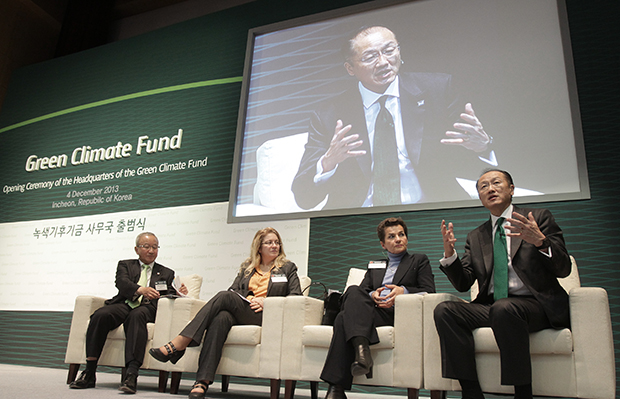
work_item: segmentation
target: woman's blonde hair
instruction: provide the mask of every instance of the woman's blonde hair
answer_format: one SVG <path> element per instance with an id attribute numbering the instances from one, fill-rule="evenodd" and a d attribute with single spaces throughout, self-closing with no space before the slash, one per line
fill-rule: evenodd
<path id="1" fill-rule="evenodd" d="M 284 251 L 281 237 L 277 230 L 271 227 L 267 227 L 257 231 L 252 242 L 250 256 L 242 263 L 241 268 L 247 276 L 253 271 L 253 269 L 260 265 L 261 261 L 262 261 L 260 252 L 261 246 L 263 243 L 264 237 L 271 233 L 275 234 L 280 244 L 279 253 L 273 263 L 277 268 L 282 267 L 288 260 Z"/>

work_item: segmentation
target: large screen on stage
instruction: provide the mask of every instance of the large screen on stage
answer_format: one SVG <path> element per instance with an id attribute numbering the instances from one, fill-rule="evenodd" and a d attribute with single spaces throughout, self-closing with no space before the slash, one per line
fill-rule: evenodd
<path id="1" fill-rule="evenodd" d="M 493 167 L 510 171 L 515 181 L 515 202 L 537 202 L 589 198 L 589 190 L 564 3 L 556 0 L 470 0 L 464 1 L 434 0 L 426 1 L 373 2 L 332 12 L 253 29 L 249 33 L 229 205 L 229 221 L 238 221 L 458 207 L 479 205 L 475 184 L 482 171 Z"/>

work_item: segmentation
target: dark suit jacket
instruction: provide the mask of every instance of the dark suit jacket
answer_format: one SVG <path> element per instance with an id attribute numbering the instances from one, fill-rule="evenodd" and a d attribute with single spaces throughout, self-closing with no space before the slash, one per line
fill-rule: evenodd
<path id="1" fill-rule="evenodd" d="M 417 253 L 410 254 L 406 253 L 399 265 L 393 279 L 393 285 L 404 286 L 411 293 L 424 292 L 431 293 L 435 293 L 435 287 L 434 278 L 428 257 L 426 255 Z M 364 290 L 369 293 L 374 290 L 381 287 L 387 268 L 381 269 L 368 269 L 360 286 Z"/>
<path id="2" fill-rule="evenodd" d="M 267 292 L 267 296 L 278 296 L 299 295 L 301 294 L 301 290 L 299 278 L 297 274 L 297 268 L 295 264 L 289 261 L 280 268 L 274 268 L 271 273 L 272 277 L 277 274 L 285 274 L 287 281 L 285 282 L 273 282 L 273 277 L 269 282 Z M 229 290 L 234 290 L 246 298 L 249 293 L 248 285 L 251 278 L 255 272 L 254 268 L 249 274 L 245 275 L 245 267 L 242 267 L 232 284 Z"/>
<path id="3" fill-rule="evenodd" d="M 314 207 L 329 193 L 329 199 L 324 209 L 359 207 L 365 201 L 371 182 L 371 153 L 361 95 L 356 82 L 354 86 L 338 96 L 325 107 L 311 115 L 308 142 L 292 187 L 298 205 L 305 210 Z M 447 130 L 453 130 L 452 124 L 459 120 L 459 114 L 465 109 L 456 100 L 452 92 L 451 75 L 436 73 L 401 73 L 399 80 L 401 110 L 405 140 L 407 151 L 424 194 L 424 198 L 454 200 L 456 195 L 469 198 L 457 184 L 454 175 L 476 179 L 484 166 L 477 158 L 477 154 L 458 146 L 447 146 L 440 143 Z M 338 165 L 336 172 L 326 183 L 314 184 L 317 160 L 328 150 L 338 118 L 342 120 L 345 126 L 351 123 L 352 129 L 349 134 L 358 134 L 364 145 L 355 150 L 366 150 L 366 155 L 348 159 Z M 465 170 L 473 170 L 468 175 Z"/>
<path id="4" fill-rule="evenodd" d="M 541 231 L 550 241 L 552 253 L 551 259 L 541 253 L 535 246 L 517 238 L 511 238 L 511 255 L 513 268 L 519 277 L 532 294 L 541 304 L 553 327 L 559 328 L 568 327 L 570 323 L 568 295 L 558 282 L 557 278 L 569 276 L 571 269 L 571 261 L 566 249 L 562 231 L 549 210 L 543 209 L 531 209 L 514 206 L 514 211 L 526 216 L 531 211 Z M 479 285 L 479 293 L 474 302 L 481 303 L 493 303 L 493 297 L 488 292 L 492 277 L 493 259 L 492 225 L 490 219 L 468 234 L 463 257 L 458 259 L 450 266 L 441 268 L 446 274 L 456 289 L 462 292 L 468 291 L 476 279 Z"/>
<path id="5" fill-rule="evenodd" d="M 116 282 L 115 284 L 119 291 L 117 295 L 105 302 L 107 304 L 121 303 L 127 299 L 134 300 L 134 295 L 139 287 L 138 283 L 142 269 L 140 260 L 135 259 L 130 260 L 123 260 L 119 261 L 116 272 Z M 155 288 L 155 282 L 165 280 L 168 287 L 168 293 L 176 293 L 172 285 L 175 275 L 174 271 L 156 262 L 154 263 L 149 286 Z M 157 307 L 157 300 L 152 300 L 150 303 Z"/>

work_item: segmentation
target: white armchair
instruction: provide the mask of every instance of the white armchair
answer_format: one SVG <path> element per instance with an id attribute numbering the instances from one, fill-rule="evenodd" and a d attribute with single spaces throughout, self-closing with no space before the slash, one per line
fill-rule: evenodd
<path id="1" fill-rule="evenodd" d="M 253 193 L 253 204 L 239 204 L 236 209 L 236 215 L 241 216 L 280 213 L 287 212 L 300 212 L 305 211 L 298 207 L 291 189 L 292 183 L 297 172 L 304 152 L 308 137 L 308 133 L 300 133 L 270 140 L 259 146 L 256 152 L 257 178 Z M 321 210 L 327 201 L 326 197 L 322 202 L 311 210 Z"/>
<path id="2" fill-rule="evenodd" d="M 270 297 L 265 299 L 264 305 L 262 326 L 244 325 L 233 326 L 229 333 L 223 349 L 222 356 L 216 373 L 222 375 L 222 391 L 227 392 L 229 376 L 236 376 L 271 379 L 271 398 L 277 398 L 280 384 L 280 374 L 281 342 L 284 329 L 283 322 L 283 309 L 286 297 Z M 202 301 L 182 298 L 175 301 L 173 312 L 172 321 L 169 326 L 169 338 L 176 336 L 193 318 L 206 302 Z M 167 371 L 172 372 L 170 393 L 174 394 L 178 392 L 181 377 L 183 372 L 196 372 L 198 367 L 198 360 L 202 345 L 194 347 L 188 347 L 185 354 L 176 364 L 168 363 L 163 364 Z M 311 279 L 300 275 L 300 281 L 302 290 L 311 283 Z M 160 346 L 168 341 L 156 342 L 156 346 Z"/>
<path id="3" fill-rule="evenodd" d="M 374 363 L 372 380 L 364 376 L 354 377 L 353 384 L 389 386 L 408 388 L 408 398 L 417 398 L 419 389 L 423 386 L 422 324 L 423 296 L 412 294 L 398 296 L 395 305 L 395 326 L 377 327 L 380 343 L 370 347 Z M 331 340 L 333 327 L 321 325 L 323 310 L 323 301 L 306 297 L 287 297 L 284 306 L 284 312 L 282 352 L 287 354 L 282 357 L 280 367 L 280 378 L 286 380 L 285 391 L 285 399 L 293 399 L 296 380 L 311 381 L 311 394 L 313 399 L 317 398 L 319 377 L 325 361 Z M 353 268 L 349 272 L 349 276 L 346 286 L 361 283 L 365 270 Z"/>
<path id="4" fill-rule="evenodd" d="M 558 280 L 569 294 L 571 322 L 571 329 L 548 329 L 530 334 L 530 347 L 532 363 L 532 383 L 534 395 L 588 398 L 615 398 L 615 369 L 614 350 L 608 299 L 606 291 L 601 288 L 581 287 L 575 260 L 571 255 L 572 270 L 568 278 Z M 459 301 L 463 300 L 450 294 L 428 294 L 424 299 L 424 388 L 445 391 L 457 391 L 461 389 L 458 381 L 442 378 L 440 347 L 433 316 L 434 309 L 441 301 Z M 501 385 L 499 351 L 492 331 L 489 327 L 474 330 L 477 370 L 481 386 L 484 392 L 505 393 L 513 393 L 513 387 Z M 477 285 L 472 286 L 472 298 L 476 297 Z"/>
<path id="5" fill-rule="evenodd" d="M 80 364 L 86 364 L 85 346 L 86 342 L 86 334 L 91 314 L 104 305 L 105 298 L 91 296 L 80 296 L 76 298 L 65 358 L 65 363 L 70 364 L 67 380 L 67 385 L 75 380 Z M 108 337 L 101 356 L 98 361 L 99 365 L 125 368 L 125 337 L 123 325 L 109 332 Z M 157 327 L 169 324 L 171 319 L 175 300 L 162 297 L 158 302 L 158 307 L 155 323 L 147 323 L 148 338 L 146 352 L 152 347 L 154 342 L 167 342 L 169 338 L 165 330 Z M 202 277 L 196 274 L 180 277 L 180 281 L 188 287 L 189 297 L 198 299 L 202 283 Z M 160 370 L 160 363 L 146 355 L 141 368 Z M 160 390 L 162 393 L 162 382 L 160 377 Z"/>

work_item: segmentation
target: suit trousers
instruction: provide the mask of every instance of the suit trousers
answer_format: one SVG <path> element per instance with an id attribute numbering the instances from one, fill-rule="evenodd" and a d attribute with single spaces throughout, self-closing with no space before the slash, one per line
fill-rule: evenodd
<path id="1" fill-rule="evenodd" d="M 325 363 L 320 378 L 333 385 L 341 385 L 346 391 L 351 389 L 353 377 L 351 373 L 351 365 L 355 359 L 355 351 L 349 340 L 355 337 L 365 337 L 372 344 L 380 343 L 376 327 L 394 324 L 394 308 L 387 309 L 377 308 L 369 293 L 357 286 L 350 286 L 342 297 L 341 309 L 334 322 L 332 339 Z"/>
<path id="2" fill-rule="evenodd" d="M 501 371 L 501 385 L 522 385 L 531 384 L 532 378 L 529 338 L 529 333 L 552 327 L 540 303 L 533 297 L 523 297 L 513 296 L 488 304 L 457 302 L 442 302 L 435 308 L 434 317 L 437 330 L 440 340 L 442 359 L 442 374 L 444 378 L 459 379 L 477 381 L 478 377 L 476 369 L 474 341 L 472 331 L 480 327 L 491 327 L 500 351 Z"/>
<path id="3" fill-rule="evenodd" d="M 251 309 L 249 303 L 233 291 L 221 291 L 205 304 L 190 323 L 184 329 L 179 335 L 193 339 L 188 346 L 198 346 L 204 339 L 204 343 L 200 353 L 198 370 L 196 376 L 197 381 L 213 382 L 227 336 L 233 325 L 262 325 L 262 312 L 257 313 Z"/>
<path id="4" fill-rule="evenodd" d="M 101 354 L 109 332 L 123 324 L 126 338 L 125 345 L 125 365 L 129 364 L 130 361 L 135 360 L 142 364 L 144 359 L 148 337 L 147 323 L 155 321 L 156 311 L 156 307 L 151 303 L 147 304 L 143 304 L 133 309 L 123 302 L 103 306 L 97 310 L 91 315 L 86 337 L 86 354 L 87 358 L 92 357 L 98 359 Z"/>

